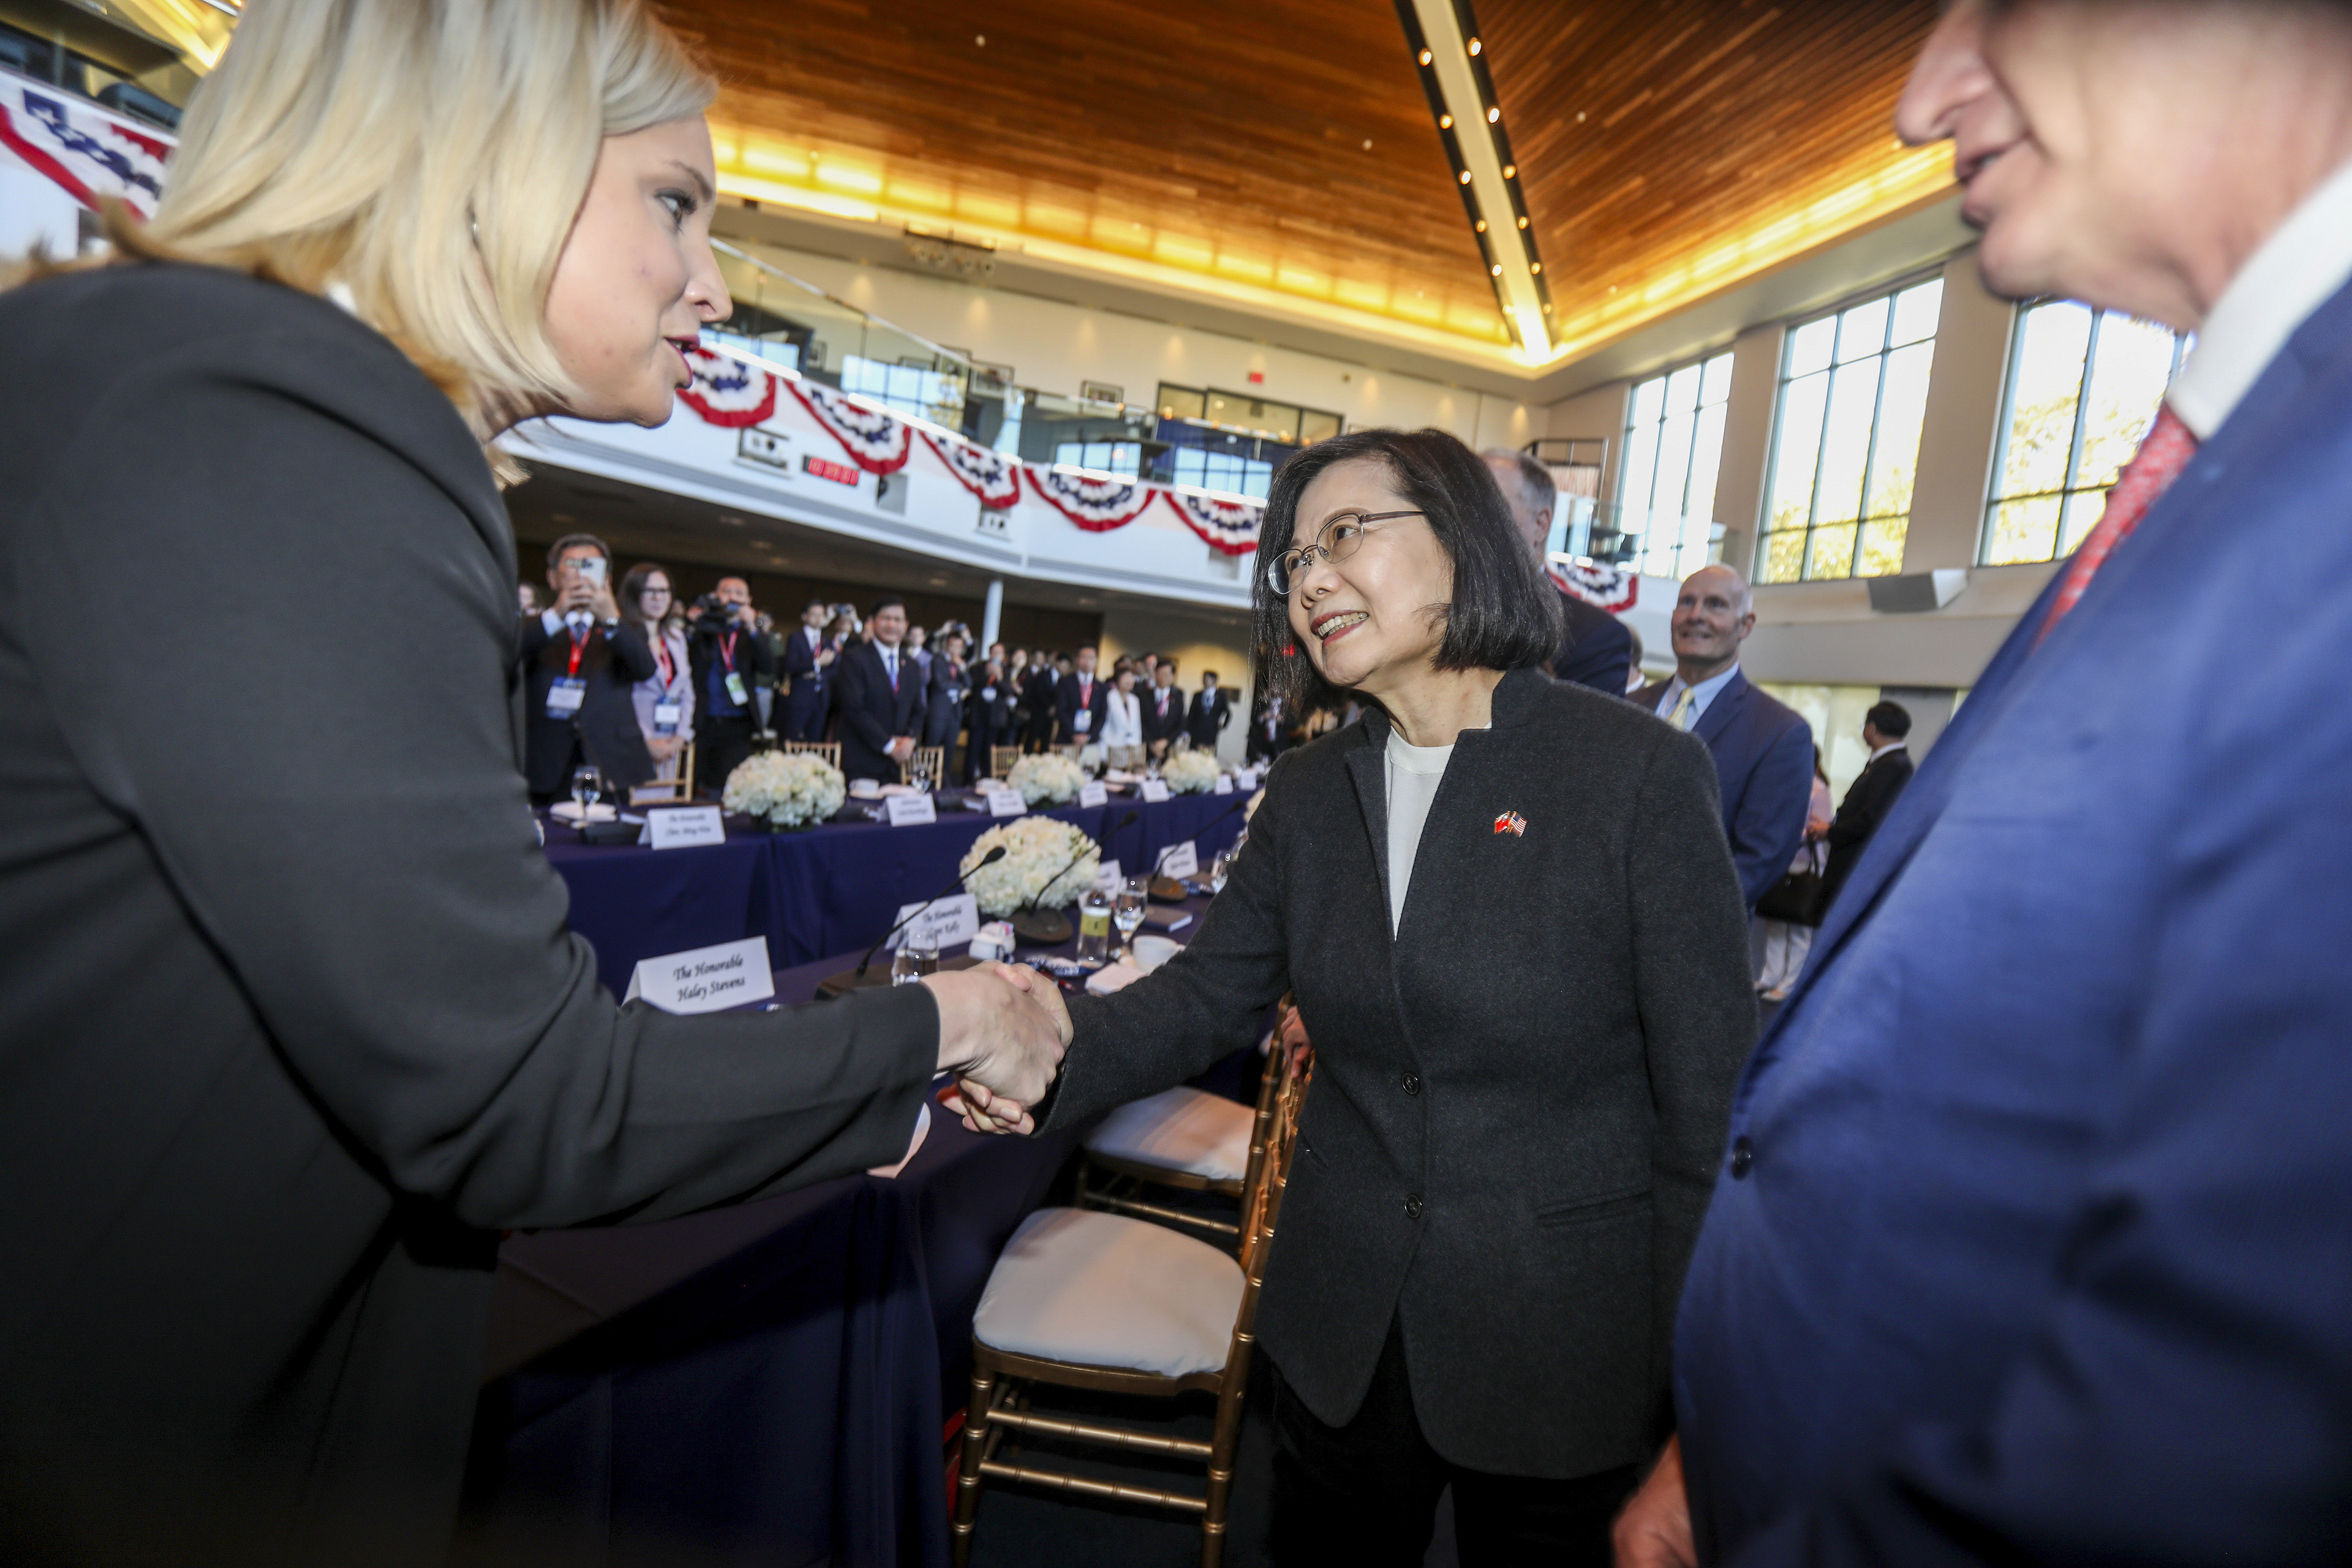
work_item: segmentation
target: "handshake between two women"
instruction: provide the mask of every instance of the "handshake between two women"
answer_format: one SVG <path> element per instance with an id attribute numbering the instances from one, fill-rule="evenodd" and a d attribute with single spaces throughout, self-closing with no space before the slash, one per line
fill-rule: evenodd
<path id="1" fill-rule="evenodd" d="M 921 984 L 930 990 L 940 1011 L 939 1071 L 954 1073 L 957 1091 L 949 1104 L 973 1131 L 1031 1133 L 1036 1129 L 1032 1112 L 1049 1090 L 1072 1035 L 1072 1024 L 1056 983 L 1025 965 L 992 964 L 970 970 L 943 972 L 924 977 Z"/>

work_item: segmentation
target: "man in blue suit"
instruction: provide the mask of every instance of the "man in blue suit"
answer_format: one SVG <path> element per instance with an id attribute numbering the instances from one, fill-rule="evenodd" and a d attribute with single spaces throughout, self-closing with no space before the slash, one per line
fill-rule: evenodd
<path id="1" fill-rule="evenodd" d="M 801 626 L 783 641 L 782 668 L 790 682 L 782 739 L 796 742 L 821 742 L 827 711 L 830 675 L 836 654 L 824 643 L 824 631 L 830 614 L 824 601 L 813 599 L 804 607 Z"/>
<path id="2" fill-rule="evenodd" d="M 1986 279 L 2005 296 L 2067 295 L 2200 334 L 2198 345 L 2094 531 L 2021 622 L 1864 852 L 1735 1096 L 1726 1161 L 1685 1292 L 1674 1359 L 1680 1436 L 1619 1524 L 1620 1563 L 2339 1563 L 2352 1559 L 2352 754 L 2342 674 L 2352 606 L 2352 11 L 2341 5 L 2140 0 L 1952 0 L 1916 64 L 1896 122 L 1911 142 L 1952 139 Z M 2242 649 L 2254 632 L 2269 643 L 2268 679 L 2247 686 Z"/>
<path id="3" fill-rule="evenodd" d="M 1678 669 L 1667 681 L 1645 687 L 1630 699 L 1706 742 L 1717 763 L 1725 830 L 1749 908 L 1787 872 L 1802 839 L 1811 800 L 1813 751 L 1810 727 L 1802 717 L 1748 682 L 1738 665 L 1739 647 L 1756 626 L 1749 586 L 1736 569 L 1719 564 L 1703 568 L 1683 582 L 1670 625 Z"/>
<path id="4" fill-rule="evenodd" d="M 1528 452 L 1495 447 L 1482 454 L 1525 541 L 1559 595 L 1566 625 L 1562 646 L 1550 662 L 1551 674 L 1559 680 L 1592 687 L 1612 697 L 1622 697 L 1628 689 L 1633 656 L 1631 631 L 1616 616 L 1584 599 L 1565 584 L 1546 553 L 1557 503 L 1557 486 L 1549 469 Z"/>

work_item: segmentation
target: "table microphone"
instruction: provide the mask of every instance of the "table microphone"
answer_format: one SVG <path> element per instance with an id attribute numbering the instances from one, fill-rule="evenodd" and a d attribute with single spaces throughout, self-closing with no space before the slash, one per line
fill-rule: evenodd
<path id="1" fill-rule="evenodd" d="M 1010 918 L 1019 940 L 1031 946 L 1051 946 L 1068 940 L 1073 931 L 1067 917 L 1057 910 L 1041 910 L 1037 906 L 1046 890 L 1083 861 L 1087 847 L 1101 848 L 1091 840 L 1073 856 L 1070 861 L 1040 888 L 1038 894 Z M 1124 830 L 1139 820 L 1139 810 L 1131 807 L 1104 832 L 1106 837 Z"/>
<path id="2" fill-rule="evenodd" d="M 818 988 L 824 994 L 835 994 L 868 984 L 866 978 L 871 959 L 888 939 L 940 900 L 957 891 L 970 877 L 981 869 L 1003 858 L 1008 851 L 1004 846 L 999 845 L 991 849 L 969 869 L 961 872 L 948 885 L 915 909 L 883 933 L 866 952 L 856 967 L 828 977 Z"/>

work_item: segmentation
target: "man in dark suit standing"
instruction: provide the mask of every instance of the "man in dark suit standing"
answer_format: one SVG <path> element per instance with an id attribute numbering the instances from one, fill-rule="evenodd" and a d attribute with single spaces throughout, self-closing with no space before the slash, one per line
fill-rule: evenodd
<path id="1" fill-rule="evenodd" d="M 776 665 L 770 640 L 761 634 L 748 583 L 739 576 L 721 577 L 712 593 L 724 610 L 695 620 L 688 658 L 696 684 L 698 765 L 703 790 L 721 791 L 730 773 L 750 754 L 759 721 L 753 686 L 761 676 L 772 678 Z"/>
<path id="2" fill-rule="evenodd" d="M 1245 760 L 1272 762 L 1289 747 L 1291 741 L 1292 720 L 1286 710 L 1286 706 L 1280 695 L 1270 695 L 1262 689 L 1255 700 L 1245 747 Z"/>
<path id="3" fill-rule="evenodd" d="M 1672 1349 L 1680 1434 L 1619 1526 L 1620 1564 L 2316 1563 L 2352 1559 L 2352 963 L 2351 713 L 2333 655 L 2352 635 L 2352 12 L 2335 5 L 1951 0 L 1922 49 L 1895 120 L 1908 142 L 1950 142 L 1984 282 L 2000 297 L 2067 299 L 2197 336 L 2090 533 L 2055 569 L 1866 847 L 1744 1073 Z M 2251 627 L 2305 648 L 2246 683 L 2242 651 Z"/>
<path id="4" fill-rule="evenodd" d="M 656 772 L 631 701 L 630 688 L 656 672 L 656 659 L 641 630 L 622 621 L 611 590 L 611 555 L 601 539 L 577 533 L 559 541 L 549 552 L 548 577 L 554 607 L 518 621 L 517 656 L 524 675 L 526 714 L 525 771 L 532 799 L 542 805 L 566 795 L 573 771 L 585 763 L 603 772 L 608 787 L 625 802 L 628 790 L 651 779 Z"/>
<path id="5" fill-rule="evenodd" d="M 922 677 L 901 644 L 908 624 L 903 600 L 887 595 L 877 601 L 866 621 L 871 640 L 853 641 L 841 658 L 835 680 L 844 772 L 847 778 L 898 783 L 900 766 L 909 759 L 922 729 L 926 709 Z"/>
<path id="6" fill-rule="evenodd" d="M 1055 744 L 1060 746 L 1094 744 L 1099 738 L 1108 710 L 1108 684 L 1096 679 L 1097 653 L 1094 645 L 1082 645 L 1075 653 L 1073 671 L 1058 682 L 1055 694 L 1057 718 Z"/>
<path id="7" fill-rule="evenodd" d="M 1717 762 L 1725 828 L 1749 908 L 1785 874 L 1802 839 L 1811 791 L 1812 745 L 1810 726 L 1801 716 L 1748 682 L 1738 665 L 1739 647 L 1756 625 L 1749 586 L 1739 573 L 1719 564 L 1700 569 L 1683 583 L 1671 623 L 1678 671 L 1672 679 L 1635 692 L 1631 700 L 1706 742 Z"/>
<path id="8" fill-rule="evenodd" d="M 1230 724 L 1232 714 L 1230 694 L 1220 689 L 1218 673 L 1213 669 L 1202 672 L 1201 688 L 1192 700 L 1186 718 L 1186 731 L 1190 736 L 1193 749 L 1215 754 L 1223 731 Z"/>
<path id="9" fill-rule="evenodd" d="M 1561 599 L 1566 623 L 1564 640 L 1549 667 L 1555 679 L 1587 686 L 1619 698 L 1626 693 L 1633 658 L 1632 633 L 1619 619 L 1575 593 L 1544 552 L 1557 505 L 1557 487 L 1548 468 L 1529 453 L 1496 447 L 1482 453 L 1524 538 Z"/>
<path id="10" fill-rule="evenodd" d="M 1155 760 L 1166 758 L 1176 738 L 1186 731 L 1186 700 L 1184 692 L 1174 684 L 1178 668 L 1176 660 L 1163 658 L 1155 663 L 1151 689 L 1140 694 L 1140 722 L 1147 752 Z"/>
<path id="11" fill-rule="evenodd" d="M 830 612 L 823 600 L 812 599 L 804 607 L 800 626 L 783 640 L 782 669 L 790 681 L 782 739 L 799 742 L 821 742 L 827 711 L 831 672 L 837 656 L 824 637 Z"/>
<path id="12" fill-rule="evenodd" d="M 1054 657 L 1040 647 L 1034 666 L 1025 679 L 1021 705 L 1025 726 L 1021 743 L 1028 753 L 1043 752 L 1050 748 L 1055 719 L 1059 676 Z"/>
<path id="13" fill-rule="evenodd" d="M 925 716 L 922 731 L 923 744 L 943 749 L 941 781 L 961 776 L 955 765 L 955 748 L 963 722 L 971 670 L 964 658 L 965 640 L 959 629 L 945 629 L 930 659 L 929 678 L 925 689 Z"/>
<path id="14" fill-rule="evenodd" d="M 1829 855 L 1823 876 L 1822 909 L 1825 910 L 1852 873 L 1864 848 L 1914 775 L 1915 765 L 1906 747 L 1911 718 L 1899 704 L 1883 700 L 1867 711 L 1862 735 L 1871 751 L 1866 767 L 1848 789 L 1825 836 Z"/>

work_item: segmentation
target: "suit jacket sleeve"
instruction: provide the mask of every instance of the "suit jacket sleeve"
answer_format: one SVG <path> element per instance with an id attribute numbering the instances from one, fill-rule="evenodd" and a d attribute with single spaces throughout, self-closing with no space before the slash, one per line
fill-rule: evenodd
<path id="1" fill-rule="evenodd" d="M 1832 848 L 1858 847 L 1875 833 L 1909 780 L 1909 773 L 1889 764 L 1890 758 L 1884 758 L 1867 768 L 1849 790 L 1824 837 Z"/>
<path id="2" fill-rule="evenodd" d="M 835 664 L 839 673 L 835 682 L 840 720 L 863 744 L 877 754 L 885 752 L 893 738 L 889 720 L 896 709 L 887 704 L 878 711 L 874 695 L 877 687 L 887 697 L 887 684 L 881 677 L 879 656 L 854 647 L 845 649 Z"/>
<path id="3" fill-rule="evenodd" d="M 141 836 L 320 1111 L 401 1190 L 441 1202 L 477 1227 L 539 1226 L 666 1215 L 856 1171 L 899 1156 L 936 1059 L 937 1008 L 919 986 L 786 1013 L 681 1016 L 612 1003 L 586 940 L 566 929 L 567 891 L 535 841 L 514 741 L 514 547 L 463 426 L 386 345 L 375 385 L 323 392 L 302 381 L 321 333 L 316 327 L 207 342 L 142 366 L 98 406 L 90 443 L 136 429 L 145 460 L 122 464 L 100 449 L 67 456 L 72 496 L 27 500 L 12 523 L 8 571 L 32 637 L 27 655 L 89 784 Z M 337 605 L 336 617 L 217 617 L 176 645 L 168 681 L 131 645 L 80 636 L 81 607 L 102 597 L 132 624 L 176 624 L 189 604 L 251 600 Z M 252 671 L 271 670 L 272 700 L 252 700 Z M 349 647 L 402 648 L 400 658 L 349 658 Z M 283 727 L 287 712 L 304 715 L 298 744 Z"/>
<path id="4" fill-rule="evenodd" d="M 1737 818 L 1729 824 L 1730 846 L 1746 901 L 1751 907 L 1787 872 L 1801 842 L 1810 804 L 1812 775 L 1812 742 L 1809 725 L 1800 721 L 1778 736 L 1748 776 Z"/>
<path id="5" fill-rule="evenodd" d="M 626 685 L 633 685 L 652 679 L 657 672 L 658 667 L 643 627 L 632 623 L 625 622 L 606 635 L 606 639 L 611 650 L 614 666 Z"/>
<path id="6" fill-rule="evenodd" d="M 1738 1564 L 1921 1564 L 2035 1562 L 2167 1563 L 2340 1562 L 2345 1542 L 2344 1390 L 2352 1386 L 2352 1230 L 2346 1220 L 2352 1157 L 2342 1112 L 2352 1081 L 2344 1039 L 2352 981 L 2341 947 L 2352 922 L 2352 882 L 2312 868 L 2352 866 L 2352 819 L 2343 781 L 2352 777 L 2352 725 L 2294 723 L 2283 701 L 2214 726 L 2211 770 L 2178 784 L 2183 826 L 2171 854 L 2173 886 L 2154 910 L 2117 911 L 2116 926 L 2144 954 L 2145 986 L 2118 1026 L 2116 1108 L 2064 1234 L 2047 1305 L 1974 1419 L 1904 1425 L 1742 1551 Z"/>
<path id="7" fill-rule="evenodd" d="M 1227 885 L 1213 902 L 1194 940 L 1150 975 L 1108 997 L 1078 995 L 1068 1002 L 1075 1033 L 1042 1125 L 1066 1126 L 1184 1081 L 1258 1038 L 1265 1009 L 1288 989 L 1287 946 L 1284 939 L 1277 799 L 1284 770 L 1278 763 Z"/>
<path id="8" fill-rule="evenodd" d="M 1570 636 L 1556 658 L 1553 673 L 1558 679 L 1586 686 L 1613 697 L 1623 697 L 1632 664 L 1631 633 L 1616 617 L 1580 599 L 1563 594 L 1563 606 Z"/>
<path id="9" fill-rule="evenodd" d="M 1655 1116 L 1653 1161 L 1654 1336 L 1662 1359 L 1671 1342 L 1683 1279 L 1723 1154 L 1733 1089 L 1758 1031 L 1757 1010 L 1748 962 L 1747 909 L 1723 838 L 1716 769 L 1703 742 L 1677 732 L 1657 748 L 1643 779 L 1633 821 L 1630 868 L 1636 991 Z"/>

